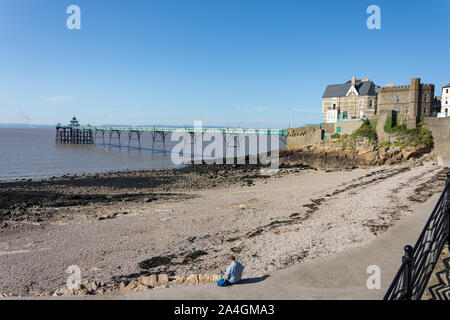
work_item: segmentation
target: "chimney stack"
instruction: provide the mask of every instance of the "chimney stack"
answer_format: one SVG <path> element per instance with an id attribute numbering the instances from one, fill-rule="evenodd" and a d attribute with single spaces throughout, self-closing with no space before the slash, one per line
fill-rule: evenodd
<path id="1" fill-rule="evenodd" d="M 351 81 L 352 85 L 352 86 L 356 86 L 356 77 L 352 77 L 352 83 Z"/>

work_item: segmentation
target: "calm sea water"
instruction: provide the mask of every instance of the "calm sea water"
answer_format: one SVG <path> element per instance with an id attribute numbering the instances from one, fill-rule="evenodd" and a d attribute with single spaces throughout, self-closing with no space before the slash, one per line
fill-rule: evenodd
<path id="1" fill-rule="evenodd" d="M 154 150 L 152 150 L 152 140 L 150 134 L 143 134 L 141 140 L 142 151 L 133 146 L 137 145 L 137 141 L 132 141 L 132 148 L 128 148 L 128 135 L 124 132 L 121 137 L 121 147 L 116 140 L 112 141 L 113 146 L 103 145 L 102 140 L 98 140 L 96 145 L 81 145 L 55 144 L 55 129 L 47 129 L 0 128 L 0 181 L 9 181 L 17 179 L 37 179 L 68 174 L 94 173 L 124 170 L 157 169 L 173 168 L 179 166 L 172 162 L 171 151 L 177 142 L 170 141 L 170 135 L 166 139 L 166 151 L 163 151 L 162 142 L 156 142 Z M 105 136 L 107 144 L 110 139 Z M 246 146 L 246 154 L 250 154 Z M 271 149 L 270 142 L 268 149 Z"/>

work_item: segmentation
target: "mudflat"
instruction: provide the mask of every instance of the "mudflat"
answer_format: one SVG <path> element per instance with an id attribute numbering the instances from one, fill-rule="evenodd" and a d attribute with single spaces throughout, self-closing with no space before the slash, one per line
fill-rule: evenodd
<path id="1" fill-rule="evenodd" d="M 429 162 L 416 162 L 391 166 L 326 172 L 302 166 L 283 167 L 278 174 L 271 176 L 260 175 L 260 167 L 247 165 L 194 165 L 174 170 L 122 172 L 81 176 L 69 176 L 42 181 L 0 184 L 0 293 L 25 296 L 48 295 L 65 286 L 68 277 L 67 268 L 72 265 L 80 267 L 82 281 L 98 281 L 106 283 L 107 292 L 116 294 L 119 284 L 145 275 L 158 274 L 178 275 L 223 273 L 227 265 L 226 256 L 233 252 L 245 266 L 244 277 L 261 277 L 294 264 L 331 254 L 370 242 L 410 212 L 416 203 L 425 201 L 433 194 L 443 189 L 446 169 Z"/>

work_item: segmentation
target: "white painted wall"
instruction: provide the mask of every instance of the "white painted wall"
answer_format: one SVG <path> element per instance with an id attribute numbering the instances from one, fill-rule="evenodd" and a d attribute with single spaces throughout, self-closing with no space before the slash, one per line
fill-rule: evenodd
<path id="1" fill-rule="evenodd" d="M 441 117 L 444 116 L 450 116 L 450 87 L 448 87 L 442 89 L 441 100 Z"/>

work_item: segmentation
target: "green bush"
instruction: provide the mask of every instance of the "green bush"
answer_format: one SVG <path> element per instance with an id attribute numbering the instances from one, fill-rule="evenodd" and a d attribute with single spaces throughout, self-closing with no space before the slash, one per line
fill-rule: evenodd
<path id="1" fill-rule="evenodd" d="M 393 132 L 398 135 L 407 135 L 408 133 L 407 125 L 404 121 L 401 125 L 398 125 L 393 128 Z"/>
<path id="2" fill-rule="evenodd" d="M 420 147 L 432 146 L 433 142 L 432 132 L 424 127 L 423 128 L 423 123 L 419 123 L 416 128 L 412 129 L 408 129 L 405 122 L 400 125 L 394 127 L 393 132 L 396 137 L 398 141 L 395 145 L 401 147 L 405 147 L 409 146 Z"/>
<path id="3" fill-rule="evenodd" d="M 370 122 L 368 119 L 364 121 L 364 123 L 351 135 L 355 138 L 359 136 L 368 138 L 368 139 L 372 141 L 377 141 L 376 124 Z"/>
<path id="4" fill-rule="evenodd" d="M 339 133 L 336 133 L 332 135 L 329 137 L 335 139 L 341 138 L 340 137 Z"/>
<path id="5" fill-rule="evenodd" d="M 391 134 L 393 130 L 393 126 L 392 117 L 388 116 L 386 119 L 384 126 L 384 132 L 385 132 L 389 134 Z"/>

